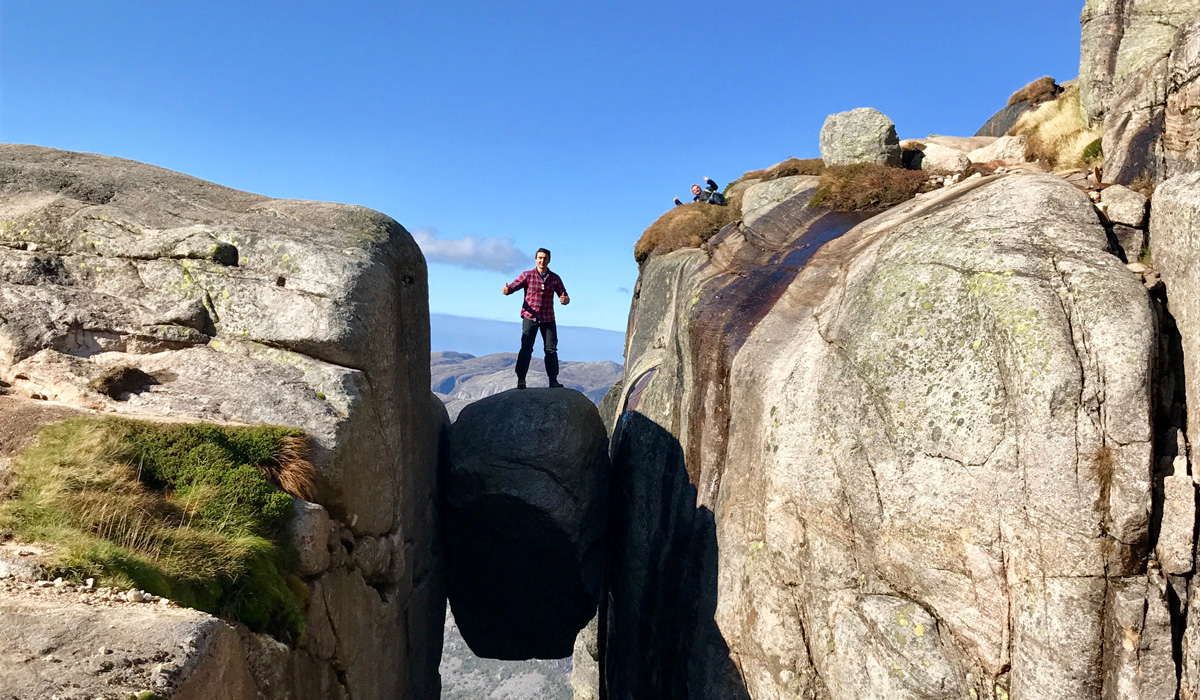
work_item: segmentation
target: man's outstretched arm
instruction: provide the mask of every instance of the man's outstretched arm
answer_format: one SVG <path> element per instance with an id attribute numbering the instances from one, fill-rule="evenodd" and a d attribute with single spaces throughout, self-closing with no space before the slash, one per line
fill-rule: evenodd
<path id="1" fill-rule="evenodd" d="M 525 288 L 528 284 L 527 273 L 523 272 L 516 280 L 502 287 L 502 294 L 507 295 Z"/>
<path id="2" fill-rule="evenodd" d="M 556 277 L 555 281 L 559 298 L 561 304 L 565 306 L 570 303 L 570 298 L 560 277 Z"/>

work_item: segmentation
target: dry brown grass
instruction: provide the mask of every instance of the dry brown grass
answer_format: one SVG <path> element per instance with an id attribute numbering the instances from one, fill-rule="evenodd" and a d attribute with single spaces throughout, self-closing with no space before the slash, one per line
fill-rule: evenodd
<path id="1" fill-rule="evenodd" d="M 765 181 L 790 176 L 797 176 L 801 175 L 810 176 L 820 175 L 825 168 L 823 161 L 819 158 L 805 159 L 790 158 L 769 168 L 747 172 L 730 186 L 746 179 L 759 179 Z"/>
<path id="2" fill-rule="evenodd" d="M 926 172 L 865 163 L 844 166 L 833 166 L 823 171 L 816 192 L 808 205 L 826 207 L 841 211 L 854 211 L 886 208 L 909 200 L 924 188 L 927 182 Z"/>
<path id="3" fill-rule="evenodd" d="M 281 439 L 279 448 L 271 461 L 260 467 L 265 476 L 277 483 L 283 491 L 305 500 L 313 500 L 316 493 L 315 470 L 308 458 L 308 440 L 306 436 L 288 435 Z"/>
<path id="4" fill-rule="evenodd" d="M 805 175 L 810 176 L 820 175 L 826 169 L 821 158 L 807 159 L 790 158 L 769 168 L 747 172 L 726 187 L 727 206 L 720 206 L 695 202 L 677 206 L 660 216 L 643 234 L 634 248 L 634 257 L 639 264 L 651 256 L 664 254 L 687 247 L 700 247 L 725 226 L 740 218 L 743 191 L 734 191 L 734 186 L 747 180 L 754 179 L 765 181 L 791 176 Z"/>
<path id="5" fill-rule="evenodd" d="M 634 259 L 640 264 L 650 256 L 664 254 L 687 247 L 699 247 L 728 224 L 738 219 L 741 213 L 741 192 L 729 195 L 727 205 L 719 206 L 701 202 L 695 202 L 677 206 L 665 213 L 646 229 L 634 248 Z"/>
<path id="6" fill-rule="evenodd" d="M 1092 457 L 1092 464 L 1097 481 L 1100 488 L 1100 499 L 1103 506 L 1107 509 L 1115 467 L 1115 461 L 1111 449 L 1107 444 L 1103 444 Z"/>
<path id="7" fill-rule="evenodd" d="M 1061 91 L 1052 77 L 1046 76 L 1030 83 L 1012 95 L 1007 102 L 1007 106 L 1011 106 L 1021 101 L 1029 101 L 1031 105 L 1037 105 L 1053 99 L 1058 96 Z"/>
<path id="8" fill-rule="evenodd" d="M 1153 197 L 1156 185 L 1153 177 L 1144 173 L 1135 178 L 1129 185 L 1130 189 L 1138 192 L 1149 198 Z"/>
<path id="9" fill-rule="evenodd" d="M 1081 167 L 1088 164 L 1085 155 L 1089 145 L 1102 136 L 1100 130 L 1088 128 L 1081 114 L 1078 86 L 1072 86 L 1064 91 L 1059 97 L 1021 115 L 1016 124 L 1009 133 L 1013 135 L 1026 135 L 1028 139 L 1027 158 L 1044 162 L 1056 170 Z"/>

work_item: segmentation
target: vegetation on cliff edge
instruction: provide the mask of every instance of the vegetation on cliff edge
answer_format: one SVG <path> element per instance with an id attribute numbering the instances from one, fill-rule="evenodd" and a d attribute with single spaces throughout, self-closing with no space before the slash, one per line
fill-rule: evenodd
<path id="1" fill-rule="evenodd" d="M 758 170 L 749 171 L 745 173 L 737 180 L 729 185 L 726 190 L 743 181 L 754 179 L 765 181 L 791 176 L 819 176 L 826 167 L 821 158 L 805 159 L 790 158 L 769 168 Z"/>
<path id="2" fill-rule="evenodd" d="M 114 418 L 79 417 L 42 428 L 35 443 L 15 458 L 9 498 L 0 505 L 0 524 L 26 540 L 51 543 L 57 552 L 48 573 L 77 581 L 93 576 L 104 585 L 138 588 L 284 638 L 298 641 L 303 631 L 303 602 L 307 589 L 294 573 L 296 557 L 283 532 L 291 516 L 291 497 L 279 487 L 311 498 L 313 469 L 306 459 L 307 438 L 298 430 L 274 426 L 233 427 L 204 424 L 161 424 Z"/>
<path id="3" fill-rule="evenodd" d="M 652 255 L 660 255 L 688 247 L 699 247 L 710 239 L 726 225 L 738 219 L 741 215 L 742 194 L 738 192 L 729 195 L 725 207 L 701 202 L 693 202 L 674 207 L 666 212 L 647 228 L 634 247 L 634 257 L 639 264 Z"/>
<path id="4" fill-rule="evenodd" d="M 1038 79 L 1028 84 L 1010 96 L 1006 106 L 1011 106 L 1026 100 L 1032 107 L 1056 98 L 1063 90 L 1052 77 L 1047 76 Z"/>
<path id="5" fill-rule="evenodd" d="M 664 254 L 687 247 L 700 247 L 725 226 L 740 218 L 743 189 L 736 186 L 749 180 L 768 181 L 784 177 L 802 175 L 819 175 L 825 167 L 821 158 L 800 159 L 792 157 L 765 169 L 748 171 L 724 188 L 728 201 L 727 206 L 716 206 L 703 203 L 690 203 L 674 207 L 666 212 L 647 229 L 635 245 L 634 258 L 640 264 L 651 256 Z"/>
<path id="6" fill-rule="evenodd" d="M 808 205 L 815 207 L 826 207 L 839 211 L 855 211 L 890 207 L 908 200 L 924 189 L 928 181 L 927 175 L 924 171 L 890 167 L 878 164 L 861 163 L 852 165 L 832 166 L 822 172 L 816 191 Z"/>
<path id="7" fill-rule="evenodd" d="M 1013 135 L 1025 135 L 1028 140 L 1027 158 L 1044 162 L 1056 169 L 1065 169 L 1091 165 L 1102 156 L 1100 148 L 1094 146 L 1089 149 L 1102 135 L 1101 130 L 1088 128 L 1081 111 L 1079 89 L 1076 84 L 1064 90 L 1056 99 L 1022 114 L 1009 133 Z"/>

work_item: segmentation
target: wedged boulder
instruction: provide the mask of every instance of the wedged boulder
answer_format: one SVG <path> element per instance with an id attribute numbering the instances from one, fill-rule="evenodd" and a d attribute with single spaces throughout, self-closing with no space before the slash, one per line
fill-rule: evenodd
<path id="1" fill-rule="evenodd" d="M 872 163 L 901 167 L 901 152 L 895 124 L 880 111 L 870 108 L 858 108 L 849 111 L 829 115 L 824 123 L 820 133 L 819 141 L 823 161 L 827 166 Z"/>
<path id="2" fill-rule="evenodd" d="M 450 463 L 444 481 L 448 595 L 461 634 L 476 656 L 497 659 L 564 658 L 572 654 L 575 637 L 594 615 L 602 584 L 609 481 L 607 433 L 596 407 L 582 393 L 565 389 L 512 390 L 485 398 L 464 408 L 450 431 Z"/>
<path id="3" fill-rule="evenodd" d="M 130 160 L 21 145 L 0 145 L 0 385 L 15 397 L 42 398 L 84 410 L 163 420 L 288 425 L 307 432 L 317 481 L 314 498 L 339 536 L 331 538 L 318 511 L 307 512 L 295 534 L 303 553 L 298 571 L 308 588 L 310 630 L 335 624 L 328 636 L 313 633 L 285 651 L 285 665 L 299 664 L 356 699 L 435 696 L 437 667 L 426 658 L 440 646 L 444 594 L 435 540 L 438 443 L 446 412 L 429 392 L 429 324 L 425 262 L 413 238 L 394 219 L 359 206 L 266 198 Z M 351 553 L 361 542 L 388 566 L 363 574 Z M 298 698 L 322 694 L 321 685 L 298 681 L 279 691 Z M 336 588 L 341 595 L 324 600 L 322 588 Z"/>
<path id="4" fill-rule="evenodd" d="M 614 696 L 795 698 L 996 697 L 1087 699 L 1174 688 L 1166 592 L 1151 563 L 1152 364 L 1157 341 L 1150 301 L 1141 281 L 1108 251 L 1108 236 L 1091 202 L 1080 190 L 1050 175 L 975 179 L 916 198 L 825 242 L 809 259 L 767 251 L 731 230 L 710 241 L 709 259 L 678 252 L 645 265 L 630 322 L 623 417 L 614 436 L 615 509 L 647 514 L 653 530 L 615 535 L 608 668 L 625 668 L 614 660 L 642 659 L 643 675 L 623 670 L 608 678 Z M 662 605 L 671 598 L 698 601 L 683 612 Z"/>

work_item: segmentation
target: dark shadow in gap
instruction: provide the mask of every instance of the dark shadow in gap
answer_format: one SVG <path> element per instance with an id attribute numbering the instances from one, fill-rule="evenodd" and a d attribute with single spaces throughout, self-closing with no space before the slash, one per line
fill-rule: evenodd
<path id="1" fill-rule="evenodd" d="M 750 700 L 747 691 L 714 619 L 717 601 L 717 547 L 714 514 L 706 507 L 696 508 L 696 488 L 690 483 L 680 443 L 667 430 L 636 411 L 625 411 L 617 423 L 612 442 L 613 469 L 606 590 L 602 603 L 600 628 L 601 700 L 639 700 L 646 697 L 661 700 Z"/>

